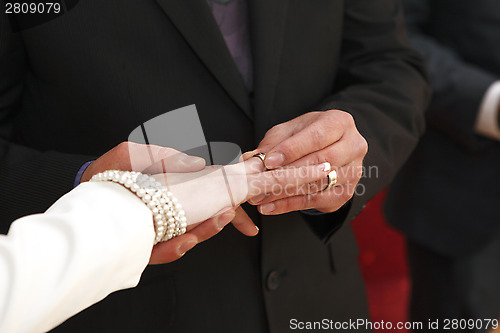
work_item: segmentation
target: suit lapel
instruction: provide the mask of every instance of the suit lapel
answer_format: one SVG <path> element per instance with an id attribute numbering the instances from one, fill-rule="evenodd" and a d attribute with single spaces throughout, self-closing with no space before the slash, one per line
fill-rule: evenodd
<path id="1" fill-rule="evenodd" d="M 229 95 L 241 108 L 249 117 L 252 117 L 249 96 L 242 79 L 210 10 L 206 0 L 156 0 L 159 5 L 168 16 L 208 69 L 216 78 Z"/>
<path id="2" fill-rule="evenodd" d="M 271 117 L 275 107 L 275 97 L 283 45 L 288 5 L 289 0 L 248 0 L 250 8 L 250 19 L 254 67 L 255 119 L 257 134 L 257 139 L 261 138 L 270 125 Z"/>

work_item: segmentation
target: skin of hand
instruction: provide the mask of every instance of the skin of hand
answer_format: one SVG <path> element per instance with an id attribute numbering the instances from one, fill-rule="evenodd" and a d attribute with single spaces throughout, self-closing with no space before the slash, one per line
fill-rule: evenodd
<path id="1" fill-rule="evenodd" d="M 179 172 L 195 172 L 205 169 L 205 160 L 198 157 L 189 156 L 174 149 L 151 145 L 145 145 L 128 142 L 123 142 L 94 161 L 86 170 L 82 176 L 81 182 L 86 182 L 95 174 L 109 170 L 136 171 L 148 173 Z M 155 245 L 153 249 L 149 264 L 156 264 L 172 262 L 180 258 L 196 245 L 214 236 L 235 218 L 236 210 L 230 209 L 212 217 L 186 233 L 169 241 Z M 239 218 L 236 223 L 244 226 L 243 230 L 252 230 L 252 234 L 256 234 L 255 228 L 250 228 L 253 223 L 248 217 Z"/>
<path id="2" fill-rule="evenodd" d="M 299 167 L 288 167 L 266 171 L 261 160 L 257 158 L 252 158 L 244 162 L 226 166 L 210 166 L 201 171 L 188 173 L 168 173 L 155 175 L 156 180 L 167 186 L 182 205 L 186 215 L 188 225 L 188 229 L 209 218 L 219 215 L 223 212 L 232 210 L 240 204 L 257 195 L 283 190 L 290 192 L 295 192 L 303 186 L 325 178 L 331 167 L 329 163 Z M 247 230 L 252 233 L 256 230 Z M 245 230 L 240 230 L 245 234 Z"/>
<path id="3" fill-rule="evenodd" d="M 354 119 L 349 113 L 339 110 L 330 110 L 318 112 L 310 112 L 284 123 L 275 126 L 268 131 L 256 150 L 245 153 L 242 157 L 243 161 L 258 153 L 266 153 L 265 164 L 268 169 L 273 169 L 284 166 L 296 166 L 317 165 L 324 162 L 330 162 L 337 173 L 337 185 L 326 191 L 322 191 L 326 186 L 326 177 L 322 181 L 310 184 L 300 192 L 262 194 L 249 200 L 250 204 L 257 205 L 262 215 L 276 215 L 298 210 L 315 209 L 322 212 L 333 212 L 337 210 L 353 197 L 355 189 L 362 175 L 363 167 L 363 160 L 368 150 L 368 145 L 365 139 L 357 130 Z"/>

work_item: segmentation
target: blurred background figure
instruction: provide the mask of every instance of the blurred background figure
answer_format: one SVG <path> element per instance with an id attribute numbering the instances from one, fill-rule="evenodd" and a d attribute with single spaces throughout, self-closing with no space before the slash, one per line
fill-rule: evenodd
<path id="1" fill-rule="evenodd" d="M 500 110 L 500 1 L 484 0 L 473 1 L 441 0 L 403 0 L 412 45 L 427 59 L 434 95 L 427 113 L 428 130 L 416 150 L 396 179 L 388 194 L 385 209 L 388 222 L 406 234 L 412 282 L 411 319 L 425 322 L 429 319 L 441 319 L 440 325 L 442 329 L 443 319 L 464 318 L 497 319 L 500 311 L 500 144 L 499 114 Z M 486 331 L 476 327 L 472 332 Z"/>

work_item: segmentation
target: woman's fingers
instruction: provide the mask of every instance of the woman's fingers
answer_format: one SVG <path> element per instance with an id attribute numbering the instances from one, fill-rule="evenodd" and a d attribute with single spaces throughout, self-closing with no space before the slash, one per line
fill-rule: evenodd
<path id="1" fill-rule="evenodd" d="M 142 169 L 142 173 L 148 174 L 171 173 L 181 173 L 196 172 L 204 169 L 206 164 L 205 160 L 203 158 L 192 156 L 179 152 L 169 155 L 161 159 L 156 161 L 143 170 Z M 169 149 L 168 147 L 163 149 Z M 158 154 L 161 156 L 161 153 Z"/>
<path id="2" fill-rule="evenodd" d="M 180 258 L 188 251 L 192 248 L 199 243 L 197 236 L 191 233 L 187 233 L 172 239 L 166 242 L 159 243 L 153 247 L 153 250 L 148 264 L 159 264 L 168 263 L 176 260 Z"/>
<path id="3" fill-rule="evenodd" d="M 165 242 L 160 243 L 154 246 L 153 249 L 149 264 L 159 264 L 172 262 L 180 258 L 188 251 L 198 244 L 214 236 L 218 233 L 235 218 L 235 210 L 229 210 L 200 224 L 193 229 L 182 235 L 174 238 Z"/>
<path id="4" fill-rule="evenodd" d="M 197 236 L 198 242 L 202 242 L 209 239 L 218 233 L 228 224 L 234 219 L 235 215 L 235 210 L 231 209 L 221 214 L 213 217 L 203 222 L 190 231 L 188 232 Z"/>
<path id="5" fill-rule="evenodd" d="M 246 213 L 242 207 L 241 206 L 236 209 L 236 215 L 234 219 L 233 218 L 232 223 L 235 227 L 235 228 L 245 235 L 250 236 L 254 236 L 258 234 L 259 230 L 252 220 Z"/>

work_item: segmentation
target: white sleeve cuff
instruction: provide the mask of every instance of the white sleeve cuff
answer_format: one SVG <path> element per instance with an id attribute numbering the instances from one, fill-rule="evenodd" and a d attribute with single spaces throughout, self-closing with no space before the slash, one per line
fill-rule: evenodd
<path id="1" fill-rule="evenodd" d="M 481 103 L 478 116 L 476 120 L 476 123 L 474 128 L 476 133 L 493 139 L 500 140 L 500 130 L 497 119 L 498 115 L 498 108 L 500 101 L 500 81 L 496 81 L 489 87 Z"/>

